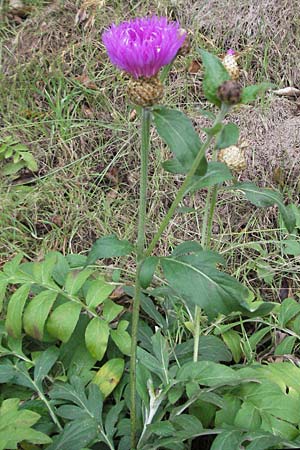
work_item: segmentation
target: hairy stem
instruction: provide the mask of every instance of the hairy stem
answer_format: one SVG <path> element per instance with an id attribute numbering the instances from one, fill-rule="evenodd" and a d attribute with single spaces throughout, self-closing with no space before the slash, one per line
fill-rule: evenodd
<path id="1" fill-rule="evenodd" d="M 137 243 L 137 267 L 135 285 L 135 293 L 133 301 L 131 340 L 130 377 L 130 395 L 131 445 L 131 450 L 136 448 L 136 431 L 137 426 L 136 407 L 136 367 L 137 345 L 137 340 L 141 292 L 141 288 L 139 280 L 139 273 L 144 256 L 145 238 L 145 228 L 147 197 L 147 184 L 148 160 L 150 133 L 151 113 L 149 109 L 143 108 L 142 117 L 142 126 L 141 159 L 140 193 L 139 202 L 138 234 Z"/>

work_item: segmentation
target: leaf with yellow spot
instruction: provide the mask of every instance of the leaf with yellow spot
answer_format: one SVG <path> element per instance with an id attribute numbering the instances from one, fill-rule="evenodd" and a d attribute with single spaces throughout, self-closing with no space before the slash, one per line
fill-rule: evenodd
<path id="1" fill-rule="evenodd" d="M 104 397 L 107 397 L 115 388 L 118 384 L 122 376 L 124 369 L 124 360 L 120 358 L 115 358 L 110 360 L 101 367 L 95 376 L 92 382 L 98 386 Z"/>

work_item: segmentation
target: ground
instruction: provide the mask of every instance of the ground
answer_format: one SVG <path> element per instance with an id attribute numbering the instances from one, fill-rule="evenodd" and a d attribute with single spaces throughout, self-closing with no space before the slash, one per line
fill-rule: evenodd
<path id="1" fill-rule="evenodd" d="M 1 139 L 10 136 L 19 143 L 25 145 L 37 161 L 38 171 L 22 170 L 12 177 L 1 175 L 0 182 L 2 202 L 0 206 L 0 264 L 21 250 L 29 260 L 41 259 L 50 248 L 63 252 L 86 252 L 97 237 L 113 233 L 129 239 L 135 239 L 139 164 L 139 118 L 135 117 L 126 97 L 126 77 L 109 64 L 100 34 L 110 23 L 145 14 L 162 14 L 178 20 L 192 34 L 192 50 L 190 56 L 176 60 L 167 83 L 165 102 L 186 112 L 198 130 L 208 121 L 201 116 L 201 109 L 208 107 L 201 89 L 202 72 L 198 48 L 203 47 L 220 56 L 231 46 L 238 52 L 243 84 L 270 81 L 278 88 L 290 86 L 300 89 L 300 22 L 297 5 L 290 1 L 265 0 L 254 7 L 252 0 L 208 1 L 112 1 L 107 0 L 69 1 L 24 0 L 23 11 L 12 11 L 10 2 L 2 0 L 1 94 L 0 111 Z M 280 228 L 276 208 L 258 210 L 240 197 L 226 192 L 220 194 L 213 231 L 213 245 L 227 257 L 231 271 L 266 299 L 277 300 L 299 293 L 299 250 L 286 256 L 282 242 L 287 236 Z M 300 118 L 297 97 L 283 97 L 269 92 L 266 98 L 252 106 L 237 107 L 229 118 L 241 126 L 241 140 L 248 143 L 246 150 L 248 167 L 239 179 L 279 189 L 287 202 L 299 204 L 299 150 Z M 167 157 L 167 150 L 153 131 L 150 174 L 148 238 L 157 227 L 181 182 L 181 178 L 172 176 L 163 171 L 161 164 Z M 192 207 L 191 212 L 175 216 L 158 249 L 159 253 L 167 253 L 173 245 L 185 239 L 199 239 L 204 205 L 204 195 L 196 194 L 185 200 L 184 206 Z M 129 277 L 134 268 L 128 267 Z"/>

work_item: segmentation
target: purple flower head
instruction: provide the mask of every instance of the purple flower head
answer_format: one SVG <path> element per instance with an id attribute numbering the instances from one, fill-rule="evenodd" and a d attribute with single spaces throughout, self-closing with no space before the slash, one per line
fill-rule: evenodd
<path id="1" fill-rule="evenodd" d="M 231 48 L 227 51 L 227 55 L 234 56 L 235 54 L 235 50 Z"/>
<path id="2" fill-rule="evenodd" d="M 170 63 L 185 40 L 186 34 L 180 30 L 179 22 L 168 22 L 167 17 L 154 17 L 137 18 L 128 22 L 124 22 L 118 25 L 112 24 L 108 30 L 104 32 L 102 38 L 111 62 L 119 68 L 129 73 L 135 78 L 142 77 L 151 77 L 157 74 L 161 67 Z"/>

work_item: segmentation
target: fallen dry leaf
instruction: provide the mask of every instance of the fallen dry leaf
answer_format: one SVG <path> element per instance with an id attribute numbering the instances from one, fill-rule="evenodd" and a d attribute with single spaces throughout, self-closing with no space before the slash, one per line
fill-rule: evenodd
<path id="1" fill-rule="evenodd" d="M 201 64 L 198 61 L 194 60 L 190 63 L 189 69 L 188 67 L 188 72 L 191 73 L 195 73 L 199 72 L 200 68 L 201 68 Z"/>
<path id="2" fill-rule="evenodd" d="M 96 90 L 98 89 L 97 85 L 91 80 L 90 79 L 87 74 L 85 74 L 85 73 L 81 75 L 76 77 L 75 79 L 83 85 L 89 89 Z"/>
<path id="3" fill-rule="evenodd" d="M 287 87 L 282 89 L 272 91 L 277 95 L 282 96 L 299 96 L 300 94 L 300 90 L 294 87 Z"/>

